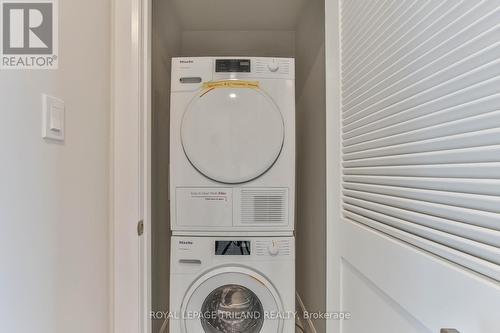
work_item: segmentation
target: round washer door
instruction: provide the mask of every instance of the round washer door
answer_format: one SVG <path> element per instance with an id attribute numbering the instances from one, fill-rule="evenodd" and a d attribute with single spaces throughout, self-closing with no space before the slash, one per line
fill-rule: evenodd
<path id="1" fill-rule="evenodd" d="M 224 183 L 241 183 L 249 181 L 258 177 L 264 173 L 272 166 L 279 156 L 284 142 L 284 122 L 280 111 L 271 98 L 258 88 L 216 88 L 211 90 L 204 90 L 192 100 L 184 114 L 181 127 L 181 138 L 184 151 L 191 164 L 200 172 L 207 177 L 213 180 Z"/>
<path id="2" fill-rule="evenodd" d="M 250 270 L 237 267 L 233 267 L 214 271 L 205 275 L 194 283 L 186 294 L 181 307 L 182 320 L 181 321 L 182 333 L 230 333 L 234 332 L 245 333 L 281 333 L 283 328 L 283 319 L 278 316 L 282 311 L 281 300 L 271 284 L 263 277 Z"/>

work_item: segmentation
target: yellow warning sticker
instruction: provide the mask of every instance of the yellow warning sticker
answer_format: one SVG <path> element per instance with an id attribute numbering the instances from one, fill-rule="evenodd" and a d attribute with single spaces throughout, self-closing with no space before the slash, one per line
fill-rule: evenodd
<path id="1" fill-rule="evenodd" d="M 253 81 L 233 80 L 226 80 L 222 81 L 212 81 L 203 83 L 203 89 L 225 88 L 259 88 L 259 82 L 257 81 Z"/>

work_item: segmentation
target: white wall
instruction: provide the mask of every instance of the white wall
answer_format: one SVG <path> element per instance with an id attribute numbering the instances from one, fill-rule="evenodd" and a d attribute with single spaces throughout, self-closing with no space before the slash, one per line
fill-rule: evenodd
<path id="1" fill-rule="evenodd" d="M 254 31 L 240 31 L 234 30 L 212 31 L 203 30 L 199 31 L 183 31 L 182 36 L 182 56 L 189 56 L 270 56 L 293 57 L 295 53 L 295 35 L 294 31 Z"/>
<path id="2" fill-rule="evenodd" d="M 296 78 L 297 92 L 297 220 L 296 224 L 297 250 L 297 290 L 308 311 L 326 311 L 326 123 L 325 66 L 324 1 L 315 0 L 309 2 L 303 11 L 298 24 L 296 34 L 296 52 L 297 74 Z M 313 324 L 318 332 L 325 332 L 325 321 L 318 320 Z"/>
<path id="3" fill-rule="evenodd" d="M 294 31 L 183 31 L 177 18 L 177 14 L 170 1 L 164 0 L 154 0 L 153 5 L 152 62 L 152 107 L 153 111 L 152 122 L 153 135 L 152 140 L 152 189 L 153 193 L 152 244 L 152 307 L 154 311 L 168 311 L 169 295 L 170 234 L 170 216 L 168 198 L 169 131 L 170 85 L 171 58 L 177 56 L 210 56 L 223 55 L 276 56 L 293 57 L 295 37 Z M 153 332 L 158 332 L 162 324 L 162 320 L 153 320 Z"/>
<path id="4" fill-rule="evenodd" d="M 164 310 L 163 300 L 169 295 L 165 283 L 168 272 L 168 255 L 167 242 L 161 239 L 169 233 L 168 212 L 165 199 L 166 195 L 162 188 L 166 182 L 166 172 L 168 164 L 168 106 L 163 106 L 165 95 L 170 93 L 165 79 L 169 78 L 170 56 L 209 56 L 228 55 L 297 57 L 297 83 L 298 177 L 297 254 L 297 288 L 308 310 L 313 311 L 325 311 L 326 305 L 326 145 L 324 26 L 324 0 L 308 1 L 304 7 L 297 25 L 297 31 L 287 30 L 182 30 L 187 27 L 170 16 L 172 12 L 167 0 L 156 0 L 153 40 L 153 126 L 154 130 L 153 145 L 156 158 L 153 174 L 153 184 L 156 188 L 155 196 L 156 204 L 153 234 L 156 240 L 153 244 L 153 309 Z M 319 321 L 315 324 L 318 332 L 325 332 L 325 322 Z M 176 54 L 178 46 L 177 35 L 181 29 L 180 53 Z M 160 323 L 156 323 L 154 333 L 158 328 Z"/>
<path id="5" fill-rule="evenodd" d="M 60 69 L 53 71 L 0 71 L 0 150 L 1 154 L 0 173 L 0 261 L 2 265 L 0 273 L 0 331 L 22 333 L 109 332 L 110 321 L 108 267 L 108 193 L 110 62 L 110 1 L 96 0 L 65 0 L 59 2 L 59 23 Z M 41 93 L 49 93 L 65 100 L 67 109 L 66 120 L 66 141 L 63 145 L 44 142 L 41 137 Z"/>
<path id="6" fill-rule="evenodd" d="M 179 55 L 181 42 L 181 32 L 170 1 L 160 0 L 153 2 L 152 60 L 152 166 L 152 211 L 152 310 L 157 311 L 168 311 L 169 305 L 169 274 L 170 252 L 170 220 L 168 196 L 169 135 L 171 58 Z M 162 320 L 153 320 L 153 332 L 158 332 L 162 324 Z"/>

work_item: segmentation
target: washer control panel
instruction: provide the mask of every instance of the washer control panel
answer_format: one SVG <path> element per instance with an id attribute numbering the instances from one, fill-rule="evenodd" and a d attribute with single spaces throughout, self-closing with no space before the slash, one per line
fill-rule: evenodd
<path id="1" fill-rule="evenodd" d="M 287 256 L 291 255 L 291 245 L 290 240 L 277 238 L 276 239 L 271 238 L 267 239 L 262 239 L 250 241 L 251 240 L 214 240 L 214 254 L 217 256 L 250 256 L 250 255 L 275 257 L 280 256 Z"/>
<path id="2" fill-rule="evenodd" d="M 260 239 L 255 241 L 254 248 L 255 255 L 260 256 L 269 256 L 273 257 L 282 256 L 290 256 L 292 253 L 292 245 L 290 239 L 270 238 L 268 239 Z"/>
<path id="3" fill-rule="evenodd" d="M 181 274 L 196 274 L 207 269 L 207 267 L 222 266 L 229 264 L 248 265 L 252 266 L 252 263 L 266 263 L 272 265 L 285 261 L 293 261 L 295 256 L 294 247 L 295 241 L 292 236 L 282 237 L 255 237 L 251 236 L 247 237 L 231 236 L 214 237 L 186 236 L 173 236 L 171 246 L 171 272 Z"/>

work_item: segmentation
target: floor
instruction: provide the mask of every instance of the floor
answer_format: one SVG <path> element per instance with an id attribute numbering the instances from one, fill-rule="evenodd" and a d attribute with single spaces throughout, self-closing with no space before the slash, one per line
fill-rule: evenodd
<path id="1" fill-rule="evenodd" d="M 306 324 L 301 318 L 297 317 L 296 322 L 296 328 L 295 332 L 298 333 L 306 333 Z M 300 327 L 304 328 L 301 331 Z"/>

